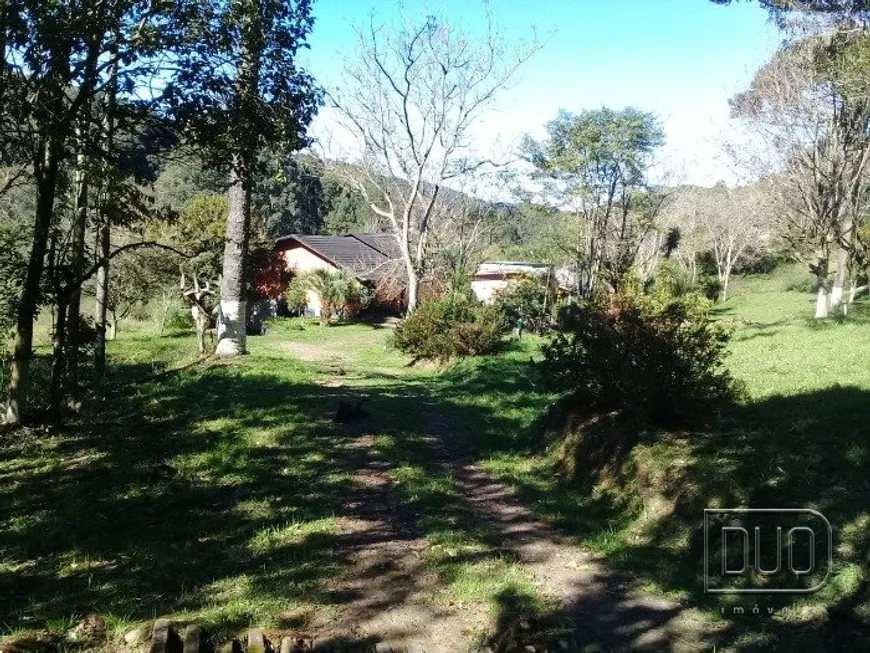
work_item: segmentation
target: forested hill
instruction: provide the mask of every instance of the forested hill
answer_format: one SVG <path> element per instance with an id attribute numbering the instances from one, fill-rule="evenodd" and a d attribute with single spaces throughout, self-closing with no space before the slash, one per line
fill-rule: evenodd
<path id="1" fill-rule="evenodd" d="M 280 156 L 267 152 L 262 155 L 265 164 L 256 181 L 253 193 L 253 217 L 266 236 L 272 238 L 289 233 L 330 234 L 377 227 L 377 218 L 359 194 L 354 192 L 346 185 L 324 173 L 312 159 L 303 155 Z M 180 212 L 197 196 L 226 192 L 226 175 L 219 171 L 206 169 L 196 160 L 181 158 L 166 162 L 154 185 L 157 202 Z"/>

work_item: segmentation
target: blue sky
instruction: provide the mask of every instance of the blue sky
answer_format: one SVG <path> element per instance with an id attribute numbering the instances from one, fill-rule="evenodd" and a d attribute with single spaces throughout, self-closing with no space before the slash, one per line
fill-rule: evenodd
<path id="1" fill-rule="evenodd" d="M 755 3 L 738 3 L 724 8 L 704 0 L 491 0 L 490 4 L 495 20 L 508 38 L 529 38 L 534 26 L 546 45 L 523 68 L 515 86 L 500 97 L 498 113 L 476 130 L 476 139 L 511 142 L 526 132 L 541 137 L 544 124 L 561 108 L 574 111 L 606 105 L 616 108 L 632 105 L 659 115 L 665 127 L 668 141 L 663 156 L 686 182 L 709 184 L 734 176 L 721 154 L 720 135 L 729 131 L 727 99 L 747 85 L 754 71 L 773 53 L 782 37 Z M 316 0 L 315 7 L 316 24 L 303 63 L 326 86 L 338 78 L 343 57 L 352 53 L 352 25 L 366 23 L 372 11 L 387 24 L 400 16 L 441 12 L 473 32 L 482 28 L 483 6 L 479 0 L 405 0 L 401 5 L 393 0 Z"/>

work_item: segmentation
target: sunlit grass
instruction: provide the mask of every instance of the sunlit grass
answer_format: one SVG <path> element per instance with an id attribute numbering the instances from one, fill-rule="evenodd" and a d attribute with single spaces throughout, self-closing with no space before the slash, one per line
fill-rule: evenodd
<path id="1" fill-rule="evenodd" d="M 320 327 L 312 320 L 274 320 L 266 337 L 249 337 L 250 355 L 233 361 L 200 360 L 192 332 L 156 333 L 152 325 L 123 324 L 118 341 L 110 342 L 109 398 L 60 433 L 33 433 L 0 446 L 0 619 L 10 634 L 37 628 L 60 634 L 85 613 L 102 612 L 115 636 L 158 615 L 182 621 L 198 620 L 219 637 L 233 636 L 249 626 L 298 627 L 341 611 L 329 590 L 346 571 L 335 557 L 342 505 L 351 484 L 352 465 L 341 428 L 332 420 L 339 401 L 367 395 L 365 427 L 374 439 L 374 452 L 387 462 L 395 493 L 428 545 L 421 560 L 440 582 L 425 600 L 496 616 L 509 596 L 518 609 L 541 615 L 554 609 L 521 565 L 494 545 L 491 532 L 463 508 L 461 492 L 424 443 L 426 410 L 445 414 L 488 472 L 510 484 L 534 511 L 620 567 L 637 573 L 641 586 L 705 609 L 708 619 L 726 619 L 721 610 L 735 603 L 703 597 L 700 587 L 698 524 L 704 507 L 768 504 L 817 507 L 833 521 L 836 532 L 836 571 L 825 589 L 771 622 L 735 621 L 731 647 L 771 642 L 788 649 L 800 641 L 851 645 L 853 632 L 840 624 L 824 628 L 826 609 L 858 591 L 866 580 L 870 525 L 866 499 L 870 454 L 867 426 L 870 385 L 870 310 L 865 299 L 850 318 L 813 322 L 811 295 L 790 289 L 804 282 L 795 271 L 735 281 L 732 296 L 715 314 L 735 329 L 727 365 L 748 391 L 745 399 L 700 431 L 660 434 L 636 447 L 618 475 L 594 486 L 562 470 L 548 410 L 555 400 L 529 362 L 541 359 L 539 338 L 506 343 L 504 352 L 443 367 L 415 367 L 389 344 L 390 329 L 368 323 Z"/>
<path id="2" fill-rule="evenodd" d="M 783 644 L 809 637 L 820 645 L 833 638 L 846 648 L 863 637 L 859 624 L 841 621 L 807 632 L 791 631 L 794 625 L 826 623 L 826 608 L 844 601 L 869 601 L 855 594 L 867 580 L 867 561 L 870 550 L 866 481 L 870 467 L 870 442 L 867 438 L 870 398 L 870 310 L 867 299 L 860 300 L 847 319 L 812 320 L 813 296 L 793 289 L 807 281 L 797 267 L 776 274 L 736 280 L 731 299 L 715 308 L 716 317 L 732 327 L 733 333 L 726 365 L 747 391 L 741 403 L 724 412 L 709 429 L 684 433 L 662 433 L 637 445 L 617 476 L 591 488 L 588 479 L 572 479 L 561 472 L 559 449 L 541 415 L 554 398 L 539 390 L 539 380 L 522 361 L 539 357 L 533 341 L 513 348 L 507 355 L 465 361 L 445 375 L 439 388 L 470 441 L 478 447 L 485 469 L 514 487 L 536 512 L 577 537 L 579 543 L 606 555 L 611 563 L 637 573 L 642 586 L 705 609 L 709 619 L 717 620 L 734 599 L 718 601 L 702 592 L 700 527 L 703 508 L 751 506 L 811 507 L 821 511 L 833 522 L 839 547 L 831 580 L 816 594 L 788 603 L 795 609 L 773 622 L 734 620 L 732 646 L 769 641 Z"/>

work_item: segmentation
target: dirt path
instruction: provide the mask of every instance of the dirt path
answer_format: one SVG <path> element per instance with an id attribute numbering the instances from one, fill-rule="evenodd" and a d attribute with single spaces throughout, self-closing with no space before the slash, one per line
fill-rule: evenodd
<path id="1" fill-rule="evenodd" d="M 392 490 L 388 463 L 374 453 L 374 445 L 371 436 L 360 434 L 353 437 L 351 445 L 355 470 L 352 479 L 352 487 L 339 520 L 340 535 L 337 552 L 346 571 L 344 579 L 336 582 L 332 594 L 334 600 L 343 605 L 339 619 L 318 628 L 320 637 L 348 638 L 355 641 L 386 641 L 397 645 L 395 651 L 404 643 L 417 642 L 429 653 L 451 653 L 467 650 L 470 644 L 469 635 L 483 616 L 452 608 L 439 607 L 426 599 L 440 584 L 438 577 L 424 568 L 422 557 L 428 542 L 415 528 L 412 516 L 408 515 Z"/>
<path id="2" fill-rule="evenodd" d="M 447 420 L 436 413 L 428 413 L 427 419 L 428 442 L 433 452 L 453 477 L 471 510 L 490 527 L 498 539 L 497 544 L 514 555 L 537 580 L 541 591 L 560 600 L 573 633 L 571 648 L 578 650 L 623 651 L 710 651 L 713 647 L 708 627 L 696 614 L 674 602 L 639 591 L 630 577 L 609 569 L 602 558 L 584 551 L 569 539 L 559 534 L 548 524 L 535 518 L 518 500 L 512 490 L 483 472 L 467 454 Z"/>
<path id="3" fill-rule="evenodd" d="M 574 541 L 558 533 L 552 526 L 534 517 L 518 500 L 512 490 L 483 472 L 466 450 L 462 439 L 435 406 L 429 406 L 425 416 L 426 443 L 433 457 L 452 477 L 467 511 L 488 528 L 492 546 L 515 557 L 534 578 L 539 591 L 564 606 L 559 620 L 567 624 L 572 635 L 549 645 L 552 650 L 601 651 L 712 651 L 712 632 L 696 613 L 670 600 L 639 591 L 631 577 L 609 569 L 604 559 L 581 549 Z M 426 568 L 422 559 L 428 543 L 391 485 L 389 462 L 378 456 L 371 436 L 363 432 L 349 433 L 353 484 L 339 520 L 340 534 L 337 553 L 347 574 L 334 583 L 333 599 L 342 607 L 337 621 L 317 625 L 320 636 L 349 637 L 357 641 L 420 642 L 428 653 L 452 653 L 468 650 L 482 629 L 489 631 L 492 650 L 501 651 L 521 638 L 499 636 L 498 625 L 489 623 L 483 607 L 474 610 L 438 605 L 428 598 L 442 585 L 437 576 Z M 341 352 L 316 345 L 287 343 L 287 349 L 304 361 L 343 365 Z M 323 383 L 343 382 L 325 375 Z"/>
<path id="4" fill-rule="evenodd" d="M 572 635 L 561 640 L 572 651 L 707 651 L 713 648 L 705 623 L 677 603 L 636 590 L 630 577 L 610 570 L 603 559 L 584 551 L 545 522 L 535 518 L 505 485 L 492 479 L 468 457 L 450 425 L 437 413 L 426 414 L 426 442 L 434 457 L 452 476 L 470 513 L 487 525 L 494 546 L 513 555 L 534 578 L 541 593 L 559 600 Z M 388 462 L 377 456 L 371 436 L 361 434 L 352 436 L 353 485 L 339 520 L 340 534 L 337 553 L 347 574 L 335 584 L 332 598 L 343 606 L 338 620 L 318 626 L 319 636 L 351 638 L 356 641 L 418 642 L 430 653 L 453 653 L 470 649 L 474 636 L 486 623 L 486 613 L 435 605 L 427 599 L 441 584 L 436 575 L 426 569 L 421 558 L 428 545 L 392 489 Z M 499 633 L 493 623 L 488 625 L 494 651 L 521 640 L 522 634 Z"/>

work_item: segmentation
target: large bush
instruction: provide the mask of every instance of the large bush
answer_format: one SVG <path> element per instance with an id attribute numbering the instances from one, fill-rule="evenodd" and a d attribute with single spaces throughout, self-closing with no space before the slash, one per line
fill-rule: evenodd
<path id="1" fill-rule="evenodd" d="M 556 300 L 555 288 L 545 279 L 538 277 L 527 277 L 510 284 L 496 296 L 496 304 L 506 316 L 509 324 L 513 326 L 520 317 L 525 319 L 529 331 L 540 333 L 548 332 L 552 325 L 553 306 Z"/>
<path id="2" fill-rule="evenodd" d="M 553 389 L 573 393 L 585 406 L 602 411 L 620 410 L 659 424 L 668 424 L 704 415 L 712 405 L 734 394 L 732 379 L 722 365 L 728 334 L 722 327 L 710 321 L 708 314 L 710 302 L 695 294 L 667 300 L 636 294 L 626 294 L 591 303 L 568 305 L 560 311 L 558 332 L 544 349 L 545 359 L 543 365 L 547 380 Z"/>
<path id="3" fill-rule="evenodd" d="M 304 288 L 316 292 L 320 299 L 320 324 L 327 327 L 333 317 L 342 320 L 354 315 L 367 306 L 371 299 L 371 292 L 354 279 L 350 274 L 343 270 L 335 272 L 323 269 L 319 269 L 301 276 L 298 283 Z"/>
<path id="4" fill-rule="evenodd" d="M 448 295 L 443 297 L 426 300 L 420 303 L 416 310 L 403 320 L 395 330 L 394 341 L 397 348 L 420 359 L 448 360 L 455 357 L 486 354 L 496 351 L 500 344 L 505 322 L 504 314 L 495 306 L 486 306 L 470 298 Z"/>
<path id="5" fill-rule="evenodd" d="M 307 297 L 308 285 L 307 280 L 304 275 L 296 275 L 288 285 L 284 296 L 286 303 L 288 313 L 293 316 L 298 316 L 303 315 L 307 305 Z"/>
<path id="6" fill-rule="evenodd" d="M 695 274 L 683 264 L 670 258 L 660 263 L 653 279 L 649 285 L 651 294 L 659 298 L 680 298 L 693 293 L 702 295 L 710 301 L 717 301 L 720 297 L 722 290 L 722 283 L 713 272 L 712 275 L 701 267 L 700 274 Z"/>

